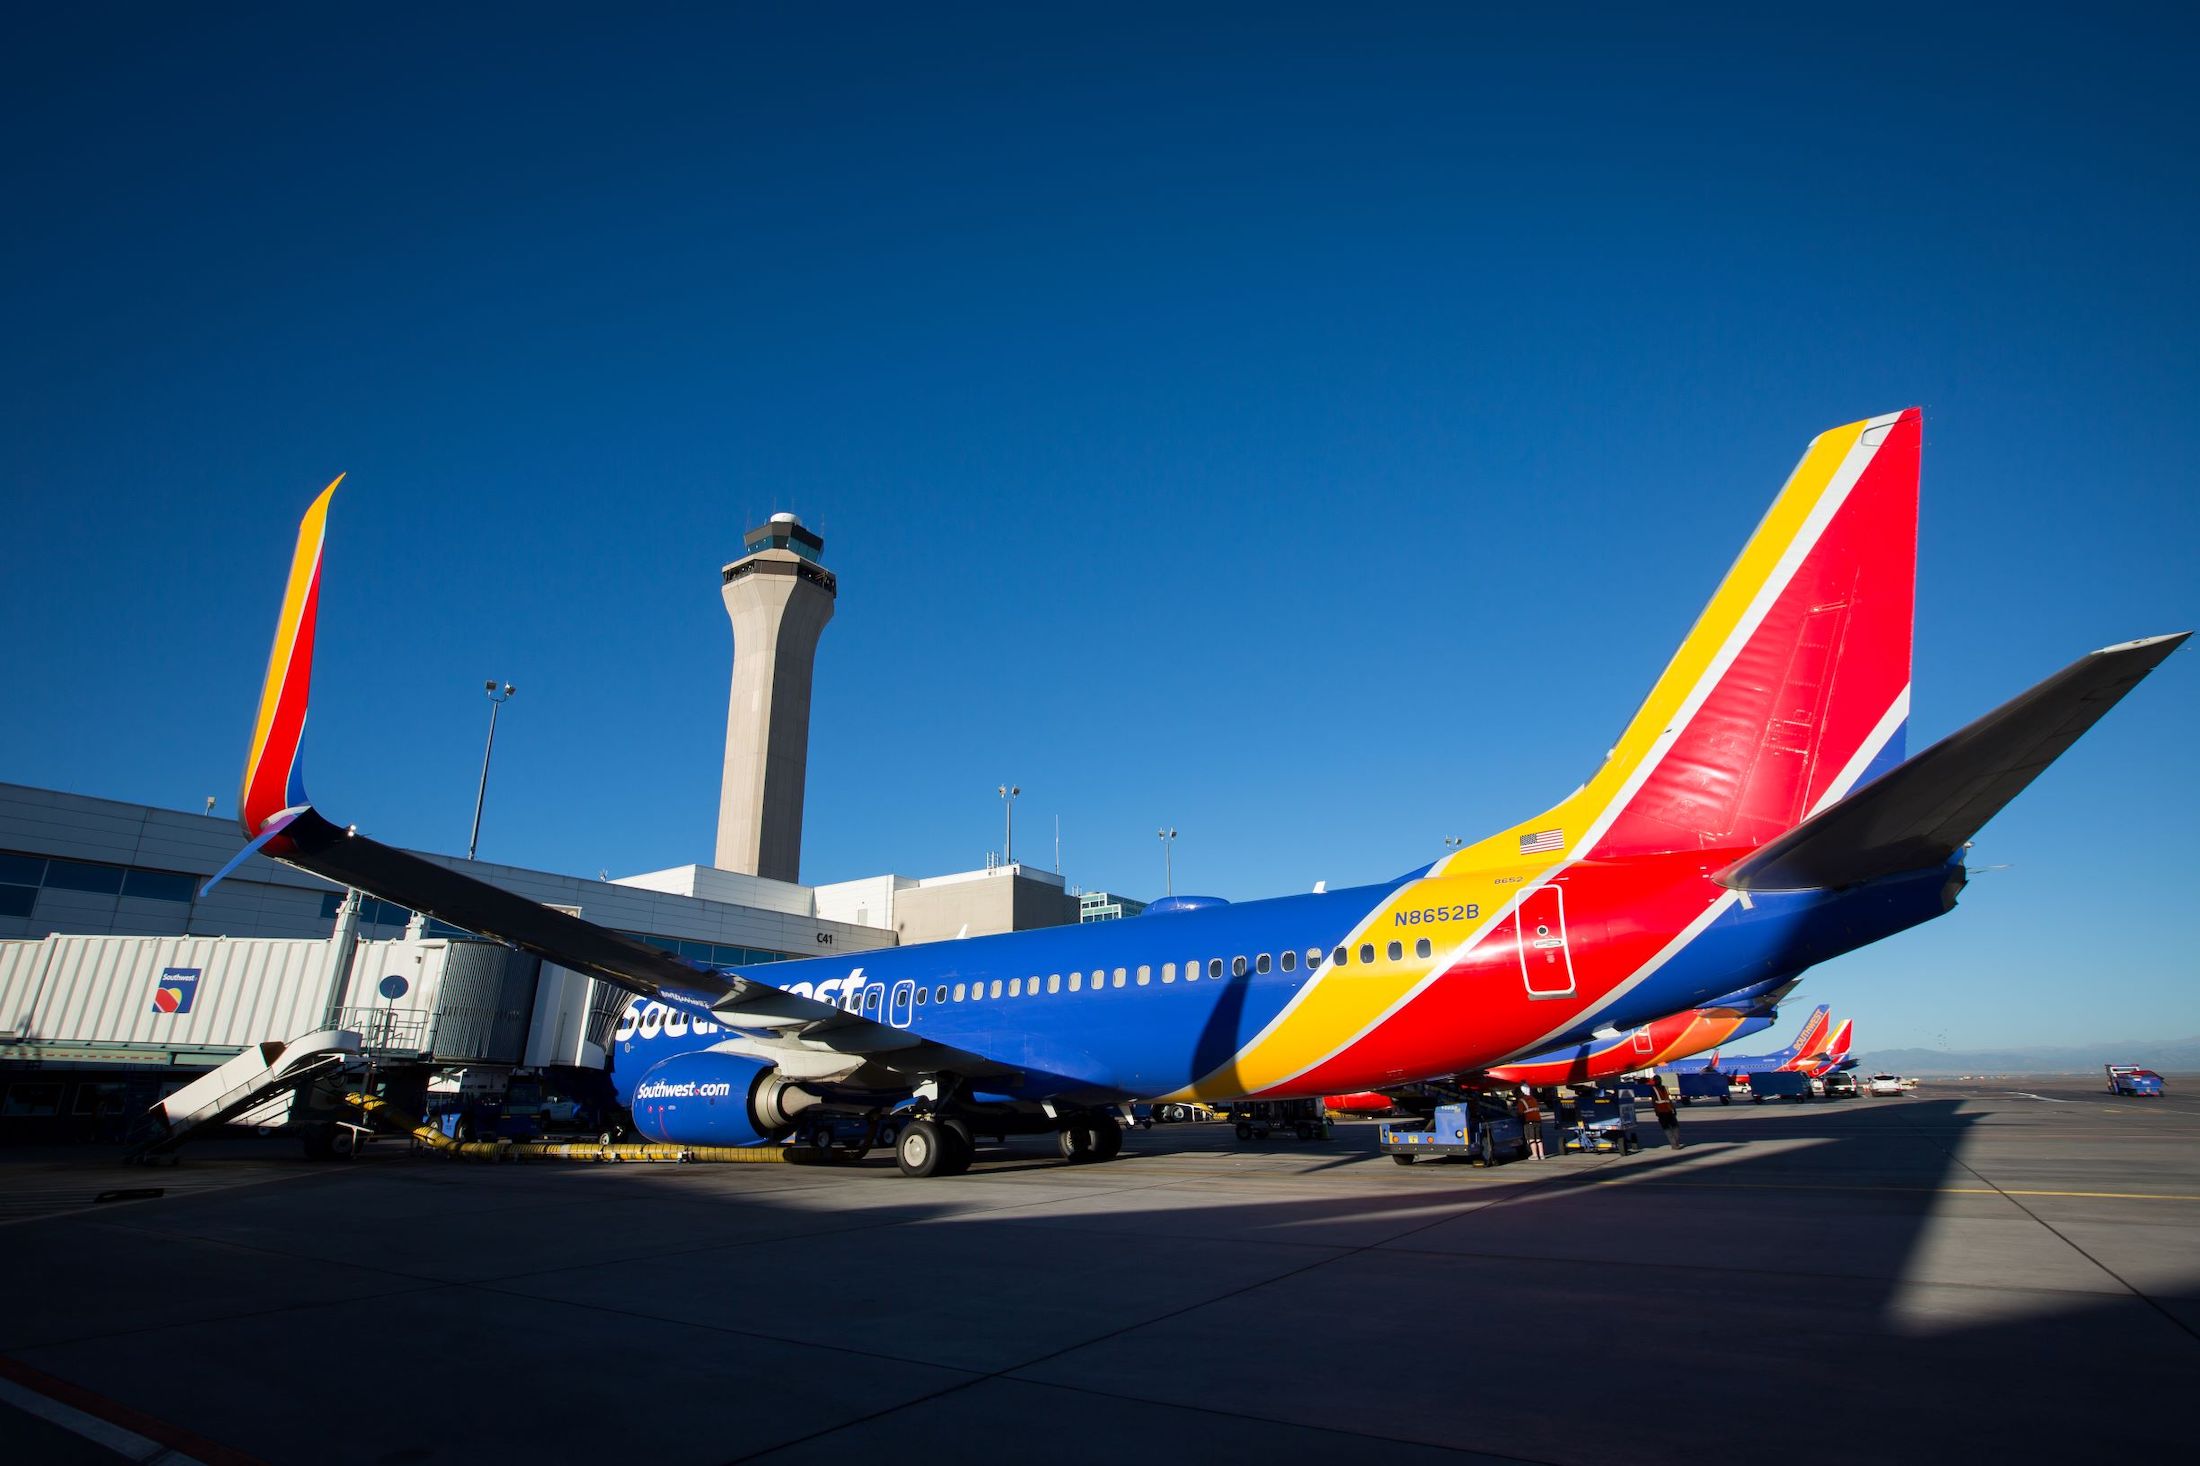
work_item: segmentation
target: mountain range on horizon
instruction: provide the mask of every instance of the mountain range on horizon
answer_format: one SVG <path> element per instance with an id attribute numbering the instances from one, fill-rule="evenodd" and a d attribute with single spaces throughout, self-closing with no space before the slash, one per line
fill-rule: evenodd
<path id="1" fill-rule="evenodd" d="M 2155 1039 L 1962 1050 L 1911 1047 L 1870 1050 L 1858 1053 L 1859 1073 L 1882 1072 L 1923 1075 L 1986 1073 L 2042 1074 L 2097 1073 L 2108 1063 L 2132 1064 L 2165 1072 L 2200 1072 L 2200 1036 L 2171 1040 Z"/>

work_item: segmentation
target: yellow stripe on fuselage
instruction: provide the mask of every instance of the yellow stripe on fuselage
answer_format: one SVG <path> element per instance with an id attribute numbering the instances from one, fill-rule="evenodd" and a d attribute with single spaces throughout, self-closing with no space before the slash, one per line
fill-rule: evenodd
<path id="1" fill-rule="evenodd" d="M 1349 960 L 1342 968 L 1325 961 L 1296 999 L 1232 1059 L 1181 1090 L 1158 1099 L 1233 1098 L 1275 1086 L 1320 1064 L 1378 1023 L 1451 962 L 1559 861 L 1556 855 L 1538 864 L 1524 865 L 1516 857 L 1505 867 L 1440 878 L 1432 875 L 1399 888 L 1360 921 L 1339 944 L 1350 949 Z M 1474 920 L 1399 923 L 1398 915 L 1469 907 L 1479 911 Z M 1420 937 L 1432 940 L 1432 957 L 1425 959 L 1409 955 Z M 1385 955 L 1390 941 L 1399 941 L 1409 954 L 1394 962 Z M 1358 948 L 1371 943 L 1378 954 L 1372 964 L 1362 963 Z"/>
<path id="2" fill-rule="evenodd" d="M 263 755 L 276 713 L 321 549 L 329 504 L 344 475 L 340 474 L 319 495 L 302 518 L 275 638 L 272 646 L 248 766 L 248 776 Z"/>

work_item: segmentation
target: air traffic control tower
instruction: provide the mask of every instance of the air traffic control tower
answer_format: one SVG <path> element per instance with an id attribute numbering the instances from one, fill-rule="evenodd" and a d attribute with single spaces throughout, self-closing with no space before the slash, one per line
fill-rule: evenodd
<path id="1" fill-rule="evenodd" d="M 832 616 L 837 592 L 835 577 L 821 566 L 823 540 L 784 511 L 744 536 L 744 555 L 723 568 L 723 598 L 732 623 L 734 650 L 715 861 L 719 869 L 798 883 L 814 658 L 820 634 Z"/>

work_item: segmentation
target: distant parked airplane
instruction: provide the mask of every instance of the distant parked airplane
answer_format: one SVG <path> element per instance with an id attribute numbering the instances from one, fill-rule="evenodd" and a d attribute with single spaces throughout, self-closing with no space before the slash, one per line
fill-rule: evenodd
<path id="1" fill-rule="evenodd" d="M 1716 1051 L 1701 1059 L 1684 1059 L 1666 1065 L 1675 1074 L 1716 1072 L 1732 1076 L 1749 1073 L 1799 1069 L 1815 1063 L 1831 1036 L 1830 1005 L 1814 1007 L 1792 1044 L 1772 1054 L 1746 1057 L 1725 1055 Z"/>

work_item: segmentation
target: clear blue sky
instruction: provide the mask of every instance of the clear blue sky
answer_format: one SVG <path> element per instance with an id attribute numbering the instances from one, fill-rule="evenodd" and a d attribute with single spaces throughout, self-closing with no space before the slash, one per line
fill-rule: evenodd
<path id="1" fill-rule="evenodd" d="M 1813 432 L 1921 403 L 1926 444 L 1913 749 L 2094 646 L 2198 622 L 2195 29 L 2173 6 L 1952 20 L 1913 6 L 1816 22 L 1781 11 L 1364 7 L 804 7 L 790 16 L 584 8 L 17 7 L 0 39 L 7 228 L 0 231 L 0 613 L 7 631 L 0 778 L 183 808 L 233 794 L 296 514 L 338 469 L 309 766 L 322 807 L 397 843 L 463 849 L 492 675 L 520 684 L 501 734 L 482 855 L 589 874 L 709 859 L 730 650 L 716 572 L 763 513 L 791 507 L 824 532 L 843 589 L 818 664 L 804 875 L 814 880 L 975 867 L 1000 837 L 996 783 L 1020 782 L 1019 851 L 1050 858 L 1057 814 L 1073 882 L 1158 895 L 1158 823 L 1178 826 L 1177 887 L 1239 898 L 1390 876 L 1565 794 L 1597 761 Z M 2200 1033 L 2193 914 L 2199 655 L 2188 649 L 1988 829 L 1959 914 L 1820 970 L 1806 990 L 1856 1013 L 1865 1046 Z"/>

